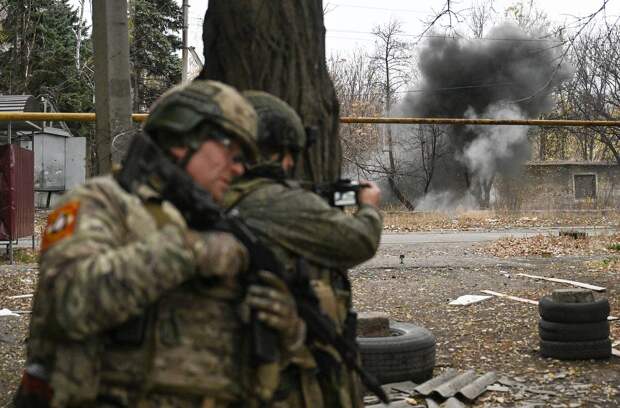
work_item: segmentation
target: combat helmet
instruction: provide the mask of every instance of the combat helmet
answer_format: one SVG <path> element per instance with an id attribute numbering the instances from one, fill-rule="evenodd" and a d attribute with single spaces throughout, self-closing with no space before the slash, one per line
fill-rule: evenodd
<path id="1" fill-rule="evenodd" d="M 263 155 L 273 152 L 283 151 L 285 148 L 295 155 L 297 155 L 306 148 L 306 133 L 300 117 L 291 106 L 279 98 L 266 92 L 251 90 L 253 91 L 244 91 L 243 94 L 252 104 L 258 115 L 258 145 L 260 150 Z"/>
<path id="2" fill-rule="evenodd" d="M 161 148 L 168 148 L 178 146 L 188 147 L 193 150 L 197 150 L 204 141 L 213 138 L 231 138 L 239 142 L 247 158 L 252 161 L 256 161 L 258 154 L 257 143 L 257 116 L 251 104 L 237 91 L 232 87 L 216 81 L 206 80 L 195 80 L 187 84 L 178 85 L 166 92 L 152 105 L 150 113 L 144 125 L 144 130 Z"/>

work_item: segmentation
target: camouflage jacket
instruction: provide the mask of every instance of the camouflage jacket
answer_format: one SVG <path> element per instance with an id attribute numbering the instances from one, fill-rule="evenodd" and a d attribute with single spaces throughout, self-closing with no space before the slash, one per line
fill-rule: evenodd
<path id="1" fill-rule="evenodd" d="M 311 271 L 311 284 L 320 302 L 322 312 L 328 316 L 343 335 L 345 322 L 351 307 L 351 295 L 345 270 L 371 258 L 377 250 L 382 229 L 382 216 L 376 208 L 366 205 L 361 206 L 355 214 L 351 215 L 328 205 L 323 198 L 300 187 L 294 182 L 281 182 L 268 178 L 255 177 L 241 179 L 232 186 L 225 198 L 225 206 L 237 210 L 244 221 L 257 235 L 262 242 L 273 250 L 288 272 L 294 274 L 298 258 L 302 257 L 307 260 Z M 287 399 L 278 403 L 277 407 L 359 407 L 363 404 L 357 395 L 359 391 L 353 374 L 340 369 L 340 378 L 331 380 L 332 384 L 319 386 L 316 371 L 316 362 L 308 348 L 303 348 L 291 361 L 301 369 L 301 378 L 294 380 L 304 390 L 294 389 Z M 333 348 L 315 344 L 339 361 L 339 357 Z"/>
<path id="2" fill-rule="evenodd" d="M 349 215 L 342 211 L 328 205 L 323 198 L 300 187 L 295 182 L 280 182 L 267 178 L 255 178 L 253 179 L 242 179 L 233 184 L 226 196 L 224 206 L 228 208 L 235 207 L 244 221 L 264 239 L 265 243 L 274 248 L 282 248 L 295 255 L 300 255 L 312 262 L 323 267 L 345 270 L 369 259 L 376 253 L 382 229 L 382 216 L 375 207 L 363 204 L 354 215 Z"/>
<path id="3" fill-rule="evenodd" d="M 28 344 L 28 362 L 42 364 L 51 372 L 50 382 L 54 390 L 53 407 L 90 406 L 97 395 L 109 393 L 130 406 L 135 404 L 136 395 L 147 396 L 151 393 L 166 393 L 196 398 L 196 404 L 186 406 L 200 406 L 202 396 L 226 400 L 237 399 L 241 396 L 240 375 L 240 327 L 236 313 L 237 293 L 233 290 L 224 290 L 197 277 L 197 255 L 184 234 L 186 226 L 180 214 L 170 203 L 158 201 L 153 192 L 146 188 L 138 196 L 125 193 L 112 177 L 94 178 L 66 195 L 50 217 L 44 234 L 38 286 L 35 297 Z M 140 334 L 130 333 L 137 327 L 144 327 Z M 126 334 L 128 328 L 130 344 L 123 344 Z M 146 209 L 152 201 L 157 211 Z"/>

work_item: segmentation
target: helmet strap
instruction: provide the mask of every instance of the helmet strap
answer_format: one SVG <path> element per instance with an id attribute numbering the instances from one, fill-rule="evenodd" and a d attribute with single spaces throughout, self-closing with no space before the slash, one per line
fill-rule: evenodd
<path id="1" fill-rule="evenodd" d="M 294 178 L 296 172 L 299 154 L 289 148 L 285 147 L 280 147 L 276 161 L 282 166 L 283 161 L 288 149 L 288 151 L 293 159 L 293 167 L 287 170 L 283 170 L 287 178 Z"/>
<path id="2" fill-rule="evenodd" d="M 187 151 L 184 156 L 176 160 L 177 165 L 182 169 L 185 170 L 186 167 L 196 152 L 197 151 L 195 148 L 187 146 Z"/>

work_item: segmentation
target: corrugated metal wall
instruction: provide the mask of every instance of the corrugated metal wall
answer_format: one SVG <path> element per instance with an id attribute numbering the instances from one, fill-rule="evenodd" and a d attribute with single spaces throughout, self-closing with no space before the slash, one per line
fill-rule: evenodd
<path id="1" fill-rule="evenodd" d="M 33 235 L 34 231 L 34 156 L 33 152 L 15 145 L 2 145 L 0 149 L 0 240 L 13 240 Z"/>

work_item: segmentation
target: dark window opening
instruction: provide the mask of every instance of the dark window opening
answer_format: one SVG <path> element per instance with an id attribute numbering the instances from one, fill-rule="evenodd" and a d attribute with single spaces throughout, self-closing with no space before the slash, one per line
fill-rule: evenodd
<path id="1" fill-rule="evenodd" d="M 596 179 L 595 175 L 574 175 L 575 199 L 596 199 Z"/>

